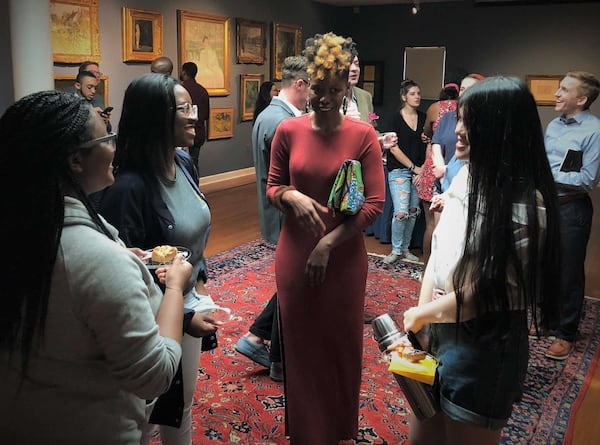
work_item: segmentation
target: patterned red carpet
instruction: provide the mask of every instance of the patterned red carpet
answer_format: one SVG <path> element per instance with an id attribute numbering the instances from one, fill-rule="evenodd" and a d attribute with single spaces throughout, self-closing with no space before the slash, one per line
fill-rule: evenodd
<path id="1" fill-rule="evenodd" d="M 215 301 L 234 310 L 235 318 L 219 330 L 219 347 L 216 352 L 202 354 L 193 410 L 194 444 L 233 443 L 247 445 L 287 444 L 283 428 L 284 410 L 283 385 L 272 381 L 267 370 L 234 351 L 235 344 L 274 292 L 274 247 L 259 241 L 254 241 L 208 259 L 211 279 L 209 288 Z M 514 412 L 513 417 L 503 432 L 502 444 L 553 444 L 568 443 L 568 429 L 569 419 L 589 383 L 587 379 L 597 362 L 600 339 L 600 303 L 588 301 L 575 351 L 566 362 L 553 362 L 542 357 L 549 340 L 535 340 L 531 342 L 531 358 L 525 396 Z M 407 405 L 399 388 L 381 360 L 370 326 L 366 325 L 364 335 L 365 341 L 358 444 L 407 444 Z M 389 313 L 399 321 L 405 309 L 416 303 L 420 283 L 412 278 L 419 268 L 405 263 L 385 265 L 379 257 L 370 256 L 367 289 L 367 307 L 375 314 Z M 160 439 L 154 438 L 152 444 L 160 444 Z M 307 336 L 319 335 L 307 330 Z"/>

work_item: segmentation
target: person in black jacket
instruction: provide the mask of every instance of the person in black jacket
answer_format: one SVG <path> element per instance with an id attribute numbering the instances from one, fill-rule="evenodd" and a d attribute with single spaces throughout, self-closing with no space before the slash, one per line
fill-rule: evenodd
<path id="1" fill-rule="evenodd" d="M 197 170 L 188 154 L 179 148 L 193 145 L 198 111 L 187 90 L 171 76 L 153 73 L 133 80 L 125 92 L 114 163 L 116 171 L 115 184 L 105 191 L 100 203 L 100 213 L 118 229 L 120 236 L 127 245 L 148 249 L 165 244 L 184 247 L 192 251 L 188 260 L 193 266 L 192 276 L 183 290 L 186 310 L 200 312 L 215 305 L 205 289 L 207 277 L 203 253 L 210 227 L 210 210 L 205 198 L 199 189 Z M 184 334 L 182 363 L 184 408 L 171 405 L 181 399 L 181 379 L 175 378 L 171 393 L 158 400 L 149 422 L 161 424 L 161 437 L 163 444 L 191 444 L 191 408 L 201 350 L 216 347 L 216 337 L 204 337 L 201 349 L 200 339 Z M 214 334 L 219 324 L 207 316 L 204 321 L 206 334 Z"/>

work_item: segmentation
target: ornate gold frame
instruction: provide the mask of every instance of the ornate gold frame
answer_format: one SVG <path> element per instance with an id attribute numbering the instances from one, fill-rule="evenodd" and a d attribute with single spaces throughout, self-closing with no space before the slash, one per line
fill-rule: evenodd
<path id="1" fill-rule="evenodd" d="M 266 23 L 242 19 L 236 19 L 237 63 L 242 64 L 264 64 L 266 59 L 266 35 L 267 27 Z"/>
<path id="2" fill-rule="evenodd" d="M 281 80 L 281 67 L 286 56 L 301 55 L 302 45 L 302 27 L 297 25 L 288 25 L 277 23 L 273 23 L 272 47 L 271 70 L 271 76 L 272 80 Z M 293 48 L 284 47 L 283 36 L 286 34 L 291 34 L 294 42 L 293 44 Z"/>
<path id="3" fill-rule="evenodd" d="M 234 137 L 234 107 L 228 107 L 226 108 L 211 108 L 208 123 L 208 139 L 210 140 Z"/>
<path id="4" fill-rule="evenodd" d="M 240 77 L 240 92 L 241 90 L 240 99 L 241 121 L 248 121 L 253 120 L 256 100 L 260 91 L 260 87 L 264 79 L 264 75 L 260 74 L 242 74 Z M 253 83 L 257 85 L 255 89 L 248 86 Z"/>
<path id="5" fill-rule="evenodd" d="M 122 7 L 122 58 L 123 62 L 141 61 L 151 61 L 163 54 L 163 18 L 161 12 Z M 140 48 L 140 42 L 135 43 L 135 29 L 136 21 L 145 22 L 151 22 L 152 38 L 152 45 L 150 50 Z"/>
<path id="6" fill-rule="evenodd" d="M 53 54 L 53 61 L 57 63 L 81 63 L 87 60 L 91 60 L 100 63 L 101 59 L 99 41 L 98 0 L 50 0 L 51 30 L 51 35 Z"/>
<path id="7" fill-rule="evenodd" d="M 197 82 L 203 85 L 207 90 L 210 96 L 226 96 L 230 94 L 230 18 L 223 16 L 213 15 L 188 11 L 178 10 L 178 44 L 179 66 L 186 62 L 195 62 L 198 67 Z"/>

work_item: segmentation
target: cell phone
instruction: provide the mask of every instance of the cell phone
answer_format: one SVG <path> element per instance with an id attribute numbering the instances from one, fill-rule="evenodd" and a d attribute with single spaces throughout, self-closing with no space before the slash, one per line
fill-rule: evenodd
<path id="1" fill-rule="evenodd" d="M 102 114 L 106 114 L 111 112 L 114 108 L 109 106 L 110 107 L 105 108 L 101 113 Z"/>

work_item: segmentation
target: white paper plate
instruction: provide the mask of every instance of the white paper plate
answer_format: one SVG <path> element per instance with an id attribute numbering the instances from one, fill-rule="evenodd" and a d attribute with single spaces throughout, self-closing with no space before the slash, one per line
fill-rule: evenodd
<path id="1" fill-rule="evenodd" d="M 156 269 L 162 267 L 169 266 L 169 264 L 165 264 L 155 263 L 152 262 L 152 249 L 145 250 L 146 256 L 142 260 L 144 261 L 147 268 L 150 269 Z M 184 258 L 182 259 L 188 260 L 191 256 L 191 252 L 188 248 L 177 246 L 173 246 L 177 248 L 178 254 Z"/>

